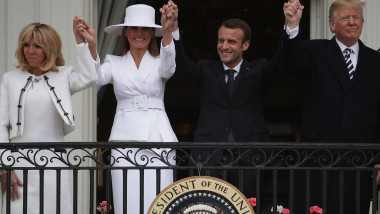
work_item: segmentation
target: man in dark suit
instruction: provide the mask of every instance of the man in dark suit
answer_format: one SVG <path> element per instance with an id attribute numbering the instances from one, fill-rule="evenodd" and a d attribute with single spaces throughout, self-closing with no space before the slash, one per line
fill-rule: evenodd
<path id="1" fill-rule="evenodd" d="M 220 61 L 200 60 L 197 64 L 187 57 L 177 30 L 173 34 L 176 50 L 176 74 L 198 90 L 200 95 L 200 114 L 194 140 L 196 142 L 263 142 L 270 140 L 263 113 L 263 96 L 266 88 L 278 75 L 280 60 L 278 53 L 271 62 L 261 59 L 250 62 L 243 58 L 243 53 L 250 47 L 251 29 L 248 24 L 239 19 L 228 19 L 221 24 L 218 31 L 217 51 L 220 57 Z M 245 153 L 241 150 L 208 150 L 201 149 L 191 151 L 195 161 L 199 161 L 204 165 L 210 165 L 214 166 L 231 164 L 234 160 L 239 159 L 235 165 L 252 165 L 252 152 Z M 229 172 L 227 180 L 236 186 L 241 188 L 247 197 L 254 197 L 255 174 L 251 171 L 245 170 L 242 176 L 243 184 L 238 185 L 240 177 L 238 171 Z M 210 175 L 223 178 L 221 171 L 213 170 Z M 211 160 L 206 159 L 212 155 Z"/>
<path id="2" fill-rule="evenodd" d="M 359 40 L 363 25 L 363 9 L 364 3 L 358 0 L 336 0 L 331 4 L 329 14 L 329 22 L 330 30 L 336 35 L 330 40 L 314 40 L 301 43 L 298 34 L 295 39 L 291 39 L 284 42 L 284 67 L 291 73 L 295 73 L 303 78 L 304 85 L 304 106 L 300 132 L 300 138 L 302 142 L 355 142 L 359 143 L 370 142 L 379 142 L 380 134 L 380 53 L 367 47 Z M 358 177 L 351 171 L 346 171 L 342 174 L 343 180 L 343 186 L 339 186 L 340 176 L 337 171 L 328 171 L 327 176 L 327 206 L 323 209 L 327 209 L 328 213 L 354 213 L 359 214 L 368 213 L 371 193 L 371 174 L 362 171 Z M 286 23 L 290 29 L 297 29 L 302 13 L 298 0 L 292 0 L 284 5 L 284 13 L 286 17 Z M 305 204 L 305 184 L 304 175 L 297 174 L 295 181 L 300 181 L 296 185 L 299 191 L 295 191 L 295 214 L 305 213 L 308 208 Z M 322 178 L 321 173 L 314 172 L 311 176 L 311 188 L 310 205 L 317 205 L 322 206 Z M 353 165 L 342 162 L 334 166 L 348 167 Z M 339 210 L 339 201 L 343 202 L 343 210 Z M 355 185 L 360 185 L 360 189 L 357 193 Z M 303 166 L 319 166 L 309 163 Z M 343 193 L 343 198 L 339 198 L 339 193 Z M 355 203 L 358 195 L 360 203 Z"/>
<path id="3" fill-rule="evenodd" d="M 181 40 L 175 40 L 176 50 L 176 74 L 180 75 L 182 78 L 199 91 L 200 95 L 200 115 L 194 141 L 199 142 L 223 142 L 230 141 L 234 142 L 255 141 L 265 141 L 269 140 L 268 130 L 266 126 L 262 108 L 262 98 L 266 87 L 272 78 L 270 78 L 276 71 L 277 68 L 263 59 L 250 62 L 243 59 L 243 52 L 247 50 L 250 44 L 251 30 L 249 26 L 243 21 L 239 19 L 228 19 L 219 27 L 217 50 L 221 60 L 220 61 L 200 60 L 199 63 L 195 63 L 187 57 L 183 48 Z M 234 70 L 233 80 L 229 79 L 228 70 Z M 229 87 L 230 82 L 234 82 L 232 88 Z"/>

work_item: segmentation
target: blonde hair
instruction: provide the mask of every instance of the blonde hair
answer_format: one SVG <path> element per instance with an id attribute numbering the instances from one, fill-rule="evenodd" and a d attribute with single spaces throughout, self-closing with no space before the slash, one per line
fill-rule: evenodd
<path id="1" fill-rule="evenodd" d="M 42 71 L 46 71 L 50 70 L 55 72 L 59 71 L 57 66 L 63 66 L 65 63 L 61 50 L 62 46 L 62 43 L 59 35 L 54 28 L 46 24 L 36 23 L 32 23 L 27 25 L 21 30 L 18 41 L 18 47 L 16 50 L 15 55 L 19 63 L 16 67 L 22 70 L 30 70 L 31 68 L 28 63 L 25 57 L 24 52 L 24 45 L 28 43 L 33 37 L 35 43 L 42 47 L 46 55 L 46 58 L 43 63 L 39 66 Z"/>
<path id="2" fill-rule="evenodd" d="M 125 35 L 125 31 L 127 27 L 125 27 L 123 28 L 122 37 L 122 45 L 121 50 L 119 54 L 119 56 L 123 56 L 129 51 L 130 47 L 128 40 L 128 39 Z M 156 41 L 156 38 L 153 36 L 150 41 L 150 42 L 148 46 L 148 50 L 151 56 L 157 57 L 159 56 L 159 52 Z M 155 30 L 154 27 L 153 29 Z"/>
<path id="3" fill-rule="evenodd" d="M 336 0 L 331 4 L 329 12 L 329 21 L 334 21 L 336 17 L 338 11 L 339 11 L 344 8 L 351 7 L 353 7 L 359 10 L 360 10 L 362 20 L 364 21 L 363 12 L 363 8 L 365 3 L 360 1 L 361 0 Z"/>

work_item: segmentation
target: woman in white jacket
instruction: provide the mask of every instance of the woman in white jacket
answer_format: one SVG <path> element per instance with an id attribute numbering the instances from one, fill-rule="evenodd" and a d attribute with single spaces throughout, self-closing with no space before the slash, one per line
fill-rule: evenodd
<path id="1" fill-rule="evenodd" d="M 48 24 L 33 23 L 24 27 L 20 32 L 16 54 L 19 63 L 16 70 L 10 71 L 4 74 L 1 82 L 0 95 L 0 142 L 24 143 L 31 142 L 64 142 L 64 136 L 74 130 L 74 119 L 71 96 L 75 93 L 95 85 L 97 81 L 96 64 L 91 55 L 89 48 L 97 48 L 88 46 L 78 31 L 74 29 L 77 47 L 78 62 L 82 72 L 76 72 L 72 66 L 64 66 L 64 61 L 61 51 L 61 40 L 57 32 Z M 14 169 L 11 173 L 10 187 L 7 186 L 6 175 L 3 176 L 2 189 L 4 193 L 8 187 L 11 192 L 11 213 L 22 213 L 25 208 L 30 213 L 39 213 L 40 177 L 39 170 L 28 170 L 27 186 L 23 186 L 23 171 Z M 10 153 L 2 151 L 2 161 L 6 160 L 3 155 L 7 153 L 16 160 L 15 167 L 35 167 L 22 157 L 29 157 L 32 162 L 43 165 L 45 161 L 39 157 L 45 157 L 49 167 L 64 167 L 64 163 L 52 157 L 58 157 L 53 152 L 45 150 L 33 150 L 33 153 L 28 153 L 29 150 L 20 150 Z M 56 171 L 47 169 L 44 173 L 44 213 L 56 213 Z M 61 170 L 61 191 L 60 200 L 61 213 L 73 213 L 68 170 Z M 22 189 L 27 187 L 27 207 L 23 208 L 23 201 L 25 197 Z M 59 156 L 66 157 L 65 152 L 61 151 Z M 2 213 L 6 213 L 6 206 L 3 206 Z M 3 195 L 4 205 L 7 196 Z"/>
<path id="2" fill-rule="evenodd" d="M 178 142 L 172 129 L 164 107 L 164 94 L 165 84 L 175 71 L 175 52 L 172 36 L 173 8 L 167 8 L 161 19 L 163 27 L 155 24 L 155 9 L 147 5 L 138 4 L 127 7 L 125 20 L 123 24 L 109 26 L 105 28 L 105 32 L 122 36 L 122 48 L 120 56 L 107 55 L 105 61 L 98 70 L 98 86 L 112 83 L 117 101 L 117 108 L 109 141 L 158 142 Z M 123 180 L 127 179 L 127 213 L 141 213 L 140 208 L 140 170 L 128 170 L 127 178 L 124 178 L 121 170 L 112 170 L 112 179 L 114 207 L 115 214 L 121 214 L 123 210 Z M 114 166 L 133 166 L 137 165 L 160 166 L 166 166 L 168 161 L 173 164 L 175 152 L 171 151 L 164 161 L 159 160 L 162 149 L 154 149 L 157 154 L 149 150 L 129 149 L 112 150 Z M 149 207 L 156 195 L 156 170 L 144 170 L 144 209 L 143 213 L 147 213 Z M 161 190 L 173 182 L 173 170 L 161 170 Z M 163 36 L 160 53 L 158 50 L 155 36 Z M 85 21 L 82 29 L 92 28 Z M 89 41 L 95 42 L 95 38 L 85 38 Z"/>

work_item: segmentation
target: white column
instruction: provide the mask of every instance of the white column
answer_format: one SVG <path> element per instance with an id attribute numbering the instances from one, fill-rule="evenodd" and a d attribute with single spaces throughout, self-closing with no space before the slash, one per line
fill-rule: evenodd
<path id="1" fill-rule="evenodd" d="M 379 15 L 380 7 L 380 1 L 378 0 L 366 0 L 365 2 L 364 19 L 364 27 L 363 32 L 361 38 L 364 43 L 368 46 L 376 50 L 380 48 L 380 13 Z"/>
<path id="2" fill-rule="evenodd" d="M 329 6 L 333 0 L 311 0 L 310 5 L 310 39 L 321 39 L 325 38 L 328 39 L 332 37 L 333 35 L 330 31 L 328 23 Z"/>
<path id="3" fill-rule="evenodd" d="M 0 79 L 1 79 L 3 74 L 8 70 L 7 67 L 7 61 L 8 57 L 7 50 L 7 39 L 6 41 L 7 35 L 6 27 L 7 29 L 7 18 L 6 20 L 7 14 L 7 7 L 6 0 L 0 0 Z"/>
<path id="4" fill-rule="evenodd" d="M 380 11 L 380 0 L 365 0 L 364 15 L 364 23 L 363 30 L 362 34 L 360 38 L 363 43 L 367 46 L 376 50 L 380 47 L 380 25 L 378 24 L 380 20 L 380 14 L 377 12 Z M 330 31 L 328 20 L 329 7 L 334 0 L 311 0 L 310 29 L 310 39 L 330 39 L 334 36 Z"/>

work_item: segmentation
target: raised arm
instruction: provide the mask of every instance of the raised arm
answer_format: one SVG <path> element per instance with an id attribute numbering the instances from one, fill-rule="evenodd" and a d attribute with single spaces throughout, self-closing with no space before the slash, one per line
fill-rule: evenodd
<path id="1" fill-rule="evenodd" d="M 88 43 L 88 46 L 92 57 L 95 61 L 97 57 L 96 46 L 96 36 L 94 28 L 91 26 L 82 18 L 75 16 L 73 20 L 73 30 L 77 44 L 80 44 L 86 42 Z"/>
<path id="2" fill-rule="evenodd" d="M 183 79 L 187 82 L 194 87 L 198 87 L 201 81 L 202 77 L 202 70 L 200 66 L 196 63 L 191 60 L 186 54 L 184 49 L 180 38 L 174 38 L 175 48 L 175 53 L 176 73 Z M 179 26 L 178 25 L 178 14 L 179 14 L 177 5 L 172 1 L 170 0 L 167 5 L 164 5 L 160 10 L 161 13 L 166 13 L 166 11 L 172 11 L 170 15 L 173 16 L 172 26 L 168 25 L 168 31 L 174 32 L 178 30 Z"/>
<path id="3" fill-rule="evenodd" d="M 167 46 L 172 40 L 172 32 L 178 30 L 178 8 L 176 4 L 172 1 L 167 2 L 169 3 L 160 8 L 161 15 L 162 14 L 161 18 L 161 22 L 163 29 L 164 38 L 163 39 L 163 46 Z"/>
<path id="4" fill-rule="evenodd" d="M 73 20 L 73 31 L 77 44 L 77 61 L 79 65 L 79 70 L 71 69 L 69 76 L 69 82 L 71 93 L 74 94 L 91 86 L 97 83 L 98 77 L 96 70 L 99 64 L 96 60 L 97 59 L 96 44 L 95 33 L 94 29 L 85 22 L 81 17 L 75 16 Z M 78 45 L 82 43 L 84 45 Z"/>
<path id="5" fill-rule="evenodd" d="M 290 39 L 284 39 L 282 43 L 282 50 L 281 57 L 282 55 L 281 63 L 280 67 L 285 75 L 295 75 L 304 79 L 309 77 L 311 68 L 313 62 L 310 61 L 309 54 L 304 47 L 308 44 L 301 42 L 300 36 L 298 36 L 298 27 L 300 23 L 301 18 L 304 7 L 299 0 L 290 0 L 284 4 L 283 10 L 285 18 L 285 23 L 287 26 L 286 32 Z M 296 32 L 291 32 L 294 30 Z"/>
<path id="6" fill-rule="evenodd" d="M 162 27 L 163 35 L 160 52 L 160 57 L 159 72 L 163 78 L 168 79 L 174 74 L 176 68 L 175 57 L 175 50 L 172 33 L 173 29 L 174 20 L 176 19 L 176 12 L 174 8 L 176 5 L 170 0 L 169 3 L 160 8 L 161 16 L 161 23 Z"/>
<path id="7" fill-rule="evenodd" d="M 286 3 L 284 3 L 283 12 L 284 10 L 285 21 L 285 25 L 289 27 L 290 29 L 291 30 L 299 26 L 300 21 L 302 16 L 302 14 L 304 7 L 300 2 L 299 0 L 290 0 Z"/>

